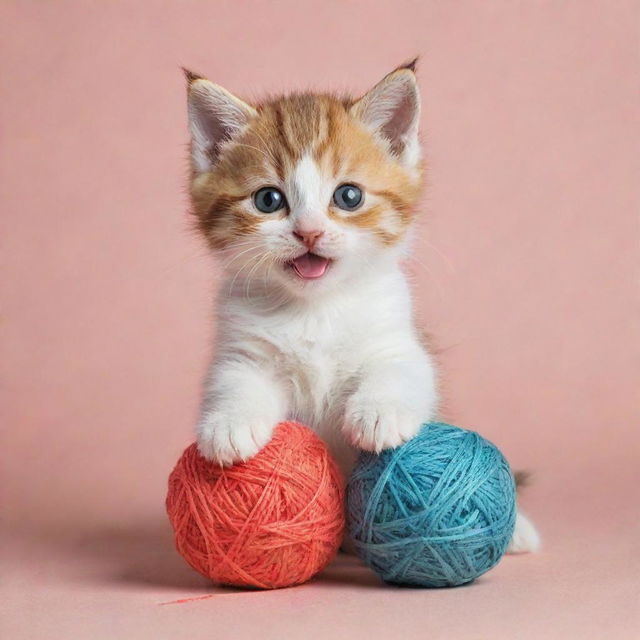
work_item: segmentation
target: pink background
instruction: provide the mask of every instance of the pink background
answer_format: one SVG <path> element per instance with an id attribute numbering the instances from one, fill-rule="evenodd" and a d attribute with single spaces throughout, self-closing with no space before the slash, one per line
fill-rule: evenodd
<path id="1" fill-rule="evenodd" d="M 640 439 L 639 151 L 639 1 L 323 1 L 319 2 L 17 2 L 0 3 L 1 349 L 2 492 L 4 529 L 3 624 L 11 638 L 141 637 L 218 637 L 328 637 L 513 638 L 631 637 L 640 631 L 637 603 Z M 187 216 L 185 91 L 179 65 L 188 66 L 247 98 L 294 87 L 362 91 L 417 52 L 424 107 L 423 134 L 429 169 L 414 276 L 418 314 L 438 345 L 446 402 L 444 418 L 478 430 L 499 444 L 515 467 L 533 469 L 536 478 L 523 503 L 543 532 L 545 550 L 534 556 L 511 558 L 470 588 L 448 591 L 394 591 L 345 558 L 311 585 L 270 593 L 232 593 L 214 589 L 184 566 L 173 552 L 163 510 L 166 476 L 192 435 L 201 379 L 211 347 L 212 301 L 218 270 L 189 228 Z M 205 594 L 215 597 L 164 608 L 157 603 Z"/>

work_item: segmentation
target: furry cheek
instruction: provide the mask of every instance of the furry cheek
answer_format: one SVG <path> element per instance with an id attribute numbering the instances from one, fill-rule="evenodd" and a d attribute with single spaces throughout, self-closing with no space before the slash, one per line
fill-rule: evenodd
<path id="1" fill-rule="evenodd" d="M 329 214 L 334 219 L 343 226 L 368 232 L 384 246 L 393 246 L 401 240 L 410 221 L 404 221 L 399 213 L 392 208 L 387 207 L 380 203 L 376 203 L 360 211 L 346 215 L 332 209 Z"/>
<path id="2" fill-rule="evenodd" d="M 285 216 L 284 212 L 271 214 L 268 218 L 254 211 L 250 199 L 245 196 L 234 201 L 224 196 L 220 196 L 212 203 L 205 216 L 200 216 L 199 225 L 213 248 L 218 249 L 224 249 L 237 244 L 244 244 L 249 238 L 253 237 L 258 240 L 265 225 L 272 224 L 276 220 L 281 221 Z"/>

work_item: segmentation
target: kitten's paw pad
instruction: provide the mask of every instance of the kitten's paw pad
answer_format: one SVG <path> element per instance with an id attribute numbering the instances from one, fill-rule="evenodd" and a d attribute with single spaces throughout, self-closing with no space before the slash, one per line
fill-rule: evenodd
<path id="1" fill-rule="evenodd" d="M 508 553 L 514 554 L 534 552 L 540 548 L 540 537 L 535 527 L 527 517 L 519 512 L 516 517 L 515 529 L 506 551 Z"/>
<path id="2" fill-rule="evenodd" d="M 230 414 L 223 412 L 212 412 L 203 417 L 197 429 L 198 436 L 197 441 L 198 449 L 204 457 L 225 466 L 229 466 L 239 462 L 248 460 L 255 455 L 270 441 L 275 425 L 248 415 L 236 414 Z"/>
<path id="3" fill-rule="evenodd" d="M 418 432 L 421 423 L 416 414 L 403 408 L 392 402 L 381 402 L 373 400 L 363 400 L 356 397 L 349 401 L 346 408 L 344 430 L 347 437 L 355 447 L 370 451 L 379 452 L 384 449 L 397 447 L 413 437 Z"/>

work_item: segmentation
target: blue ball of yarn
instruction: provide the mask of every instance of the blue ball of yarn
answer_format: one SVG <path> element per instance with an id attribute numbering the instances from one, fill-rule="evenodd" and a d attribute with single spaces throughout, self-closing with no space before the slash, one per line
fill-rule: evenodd
<path id="1" fill-rule="evenodd" d="M 504 553 L 514 530 L 516 512 L 514 480 L 508 463 L 496 447 L 476 433 L 442 423 L 430 423 L 423 426 L 416 437 L 396 449 L 385 450 L 380 455 L 362 452 L 348 483 L 348 507 L 347 518 L 350 535 L 361 558 L 388 583 L 430 587 L 455 586 L 470 582 L 496 565 Z"/>

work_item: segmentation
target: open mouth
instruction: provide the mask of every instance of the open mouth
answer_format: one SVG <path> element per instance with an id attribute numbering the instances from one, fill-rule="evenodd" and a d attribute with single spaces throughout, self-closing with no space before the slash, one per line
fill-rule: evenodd
<path id="1" fill-rule="evenodd" d="M 306 280 L 317 279 L 322 277 L 325 273 L 331 261 L 328 259 L 310 252 L 308 252 L 292 260 L 287 263 L 293 270 L 299 278 Z"/>

